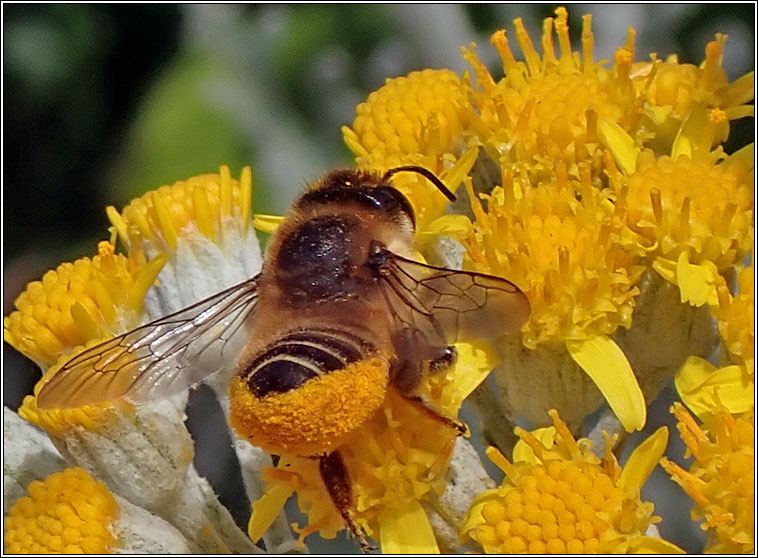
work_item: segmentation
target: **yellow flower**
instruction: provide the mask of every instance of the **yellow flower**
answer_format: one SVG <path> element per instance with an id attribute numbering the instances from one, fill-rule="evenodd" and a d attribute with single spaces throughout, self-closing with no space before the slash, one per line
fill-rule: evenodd
<path id="1" fill-rule="evenodd" d="M 742 161 L 714 164 L 705 159 L 695 159 L 682 155 L 674 159 L 664 156 L 656 159 L 651 151 L 645 149 L 639 156 L 634 173 L 628 176 L 615 175 L 611 177 L 612 186 L 625 206 L 627 222 L 648 249 L 653 266 L 664 278 L 681 287 L 682 300 L 699 306 L 708 301 L 715 302 L 715 288 L 716 276 L 742 260 L 752 247 L 754 235 L 753 216 L 753 191 L 751 173 Z"/>
<path id="2" fill-rule="evenodd" d="M 634 451 L 623 470 L 609 448 L 611 440 L 606 439 L 606 454 L 602 461 L 590 451 L 591 442 L 585 439 L 575 440 L 555 410 L 550 410 L 554 426 L 530 433 L 517 427 L 516 434 L 522 439 L 515 447 L 513 464 L 494 448 L 489 448 L 488 455 L 507 475 L 500 488 L 484 492 L 476 499 L 461 529 L 461 538 L 477 541 L 487 553 L 575 554 L 594 553 L 683 553 L 676 546 L 661 539 L 646 536 L 649 527 L 661 519 L 652 515 L 654 504 L 640 500 L 640 489 L 665 450 L 669 432 L 663 426 Z"/>
<path id="3" fill-rule="evenodd" d="M 4 337 L 6 341 L 43 368 L 50 366 L 71 347 L 84 344 L 90 340 L 110 336 L 134 326 L 141 314 L 145 294 L 165 262 L 165 258 L 156 258 L 147 265 L 141 265 L 115 252 L 114 246 L 107 242 L 100 242 L 96 256 L 62 264 L 55 270 L 48 271 L 41 280 L 30 283 L 15 302 L 16 310 L 4 319 Z"/>
<path id="4" fill-rule="evenodd" d="M 186 554 L 192 552 L 192 548 L 185 537 L 167 522 L 111 492 L 81 468 L 65 469 L 65 463 L 47 436 L 6 407 L 3 412 L 4 458 L 3 470 L 4 480 L 3 494 L 7 512 L 5 526 L 5 550 L 12 553 L 65 552 L 103 553 L 109 551 L 124 554 Z"/>
<path id="5" fill-rule="evenodd" d="M 486 202 L 486 209 L 468 186 L 474 218 L 473 223 L 450 216 L 438 218 L 440 229 L 456 237 L 466 249 L 464 268 L 509 278 L 522 289 L 530 300 L 532 312 L 520 335 L 505 336 L 499 346 L 503 364 L 495 375 L 509 411 L 538 425 L 543 422 L 547 410 L 557 406 L 573 428 L 602 403 L 601 391 L 628 431 L 642 427 L 645 420 L 642 394 L 625 356 L 609 337 L 619 326 L 630 328 L 638 282 L 645 268 L 640 263 L 644 254 L 633 232 L 625 226 L 623 208 L 614 204 L 608 192 L 593 187 L 588 166 L 582 164 L 581 180 L 571 179 L 559 163 L 559 171 L 550 182 L 526 183 L 503 170 L 504 187 L 495 187 L 490 195 L 481 194 Z M 555 380 L 560 368 L 563 382 Z"/>
<path id="6" fill-rule="evenodd" d="M 688 450 L 696 458 L 689 471 L 665 458 L 660 462 L 664 468 L 696 503 L 691 513 L 694 520 L 705 518 L 702 529 L 709 531 L 705 552 L 716 554 L 744 553 L 751 554 L 755 552 L 755 491 L 754 452 L 755 442 L 754 413 L 753 409 L 739 415 L 732 415 L 723 407 L 718 408 L 709 418 L 704 427 L 700 426 L 681 404 L 675 403 L 672 410 L 678 420 L 678 428 Z"/>
<path id="7" fill-rule="evenodd" d="M 588 163 L 594 174 L 602 168 L 604 155 L 597 129 L 599 122 L 609 122 L 628 130 L 636 124 L 641 110 L 641 100 L 637 98 L 629 75 L 634 54 L 634 30 L 630 29 L 626 44 L 615 52 L 613 68 L 604 69 L 604 61 L 595 62 L 593 56 L 594 40 L 591 28 L 591 15 L 583 16 L 582 53 L 572 52 L 568 26 L 568 12 L 561 6 L 555 12 L 557 17 L 544 19 L 541 41 L 543 56 L 538 55 L 520 17 L 514 20 L 517 40 L 526 60 L 522 62 L 515 60 L 504 31 L 497 31 L 490 39 L 502 58 L 505 77 L 496 82 L 473 51 L 474 45 L 464 51 L 464 58 L 474 67 L 477 78 L 473 99 L 476 110 L 472 118 L 471 128 L 493 161 L 503 169 L 510 168 L 514 174 L 532 182 L 550 179 L 561 166 L 572 176 L 578 176 L 580 162 Z M 559 54 L 555 54 L 553 34 L 554 30 L 558 38 Z"/>
<path id="8" fill-rule="evenodd" d="M 718 306 L 713 309 L 713 313 L 717 320 L 722 343 L 730 362 L 738 363 L 745 368 L 748 374 L 754 375 L 755 327 L 755 318 L 754 297 L 755 291 L 754 260 L 749 266 L 737 272 L 737 293 L 732 297 L 724 281 L 717 286 Z"/>
<path id="9" fill-rule="evenodd" d="M 371 93 L 366 101 L 358 105 L 352 128 L 345 126 L 342 130 L 346 144 L 356 155 L 358 168 L 382 172 L 397 166 L 414 164 L 429 169 L 445 182 L 450 190 L 455 191 L 477 158 L 471 152 L 459 162 L 466 151 L 466 144 L 463 132 L 470 116 L 469 85 L 454 72 L 446 69 L 438 70 L 427 69 L 407 76 L 387 80 L 384 86 Z M 392 182 L 412 203 L 417 219 L 416 228 L 420 233 L 437 217 L 442 214 L 448 200 L 427 180 L 415 174 L 397 174 Z"/>
<path id="10" fill-rule="evenodd" d="M 354 520 L 379 542 L 384 553 L 440 553 L 439 545 L 424 508 L 430 497 L 441 494 L 445 488 L 444 475 L 451 457 L 457 432 L 396 393 L 390 387 L 380 410 L 338 448 L 349 472 L 356 510 Z M 299 508 L 308 515 L 308 526 L 299 529 L 301 539 L 318 530 L 324 538 L 333 538 L 344 526 L 344 521 L 332 502 L 321 477 L 317 459 L 282 457 L 276 468 L 265 470 L 266 494 L 254 505 L 249 527 L 250 538 L 257 540 L 292 493 L 297 491 Z M 423 389 L 426 399 L 447 416 L 455 416 L 463 400 L 490 371 L 494 363 L 495 356 L 483 346 L 459 344 L 457 348 L 459 354 L 458 363 L 449 371 L 428 376 Z"/>
<path id="11" fill-rule="evenodd" d="M 737 273 L 737 295 L 731 295 L 724 279 L 720 276 L 717 285 L 717 302 L 711 309 L 718 322 L 724 356 L 722 365 L 718 368 L 702 358 L 690 357 L 675 374 L 675 386 L 682 400 L 693 413 L 703 420 L 723 407 L 733 414 L 741 414 L 754 408 L 755 389 L 754 376 L 754 268 L 753 264 Z"/>
<path id="12" fill-rule="evenodd" d="M 95 480 L 82 469 L 77 467 L 52 474 L 43 481 L 33 481 L 28 488 L 29 495 L 18 500 L 10 510 L 4 524 L 5 550 L 12 554 L 96 554 L 109 553 L 118 545 L 113 533 L 113 524 L 119 514 L 119 509 L 114 498 L 103 483 Z"/>
<path id="13" fill-rule="evenodd" d="M 707 153 L 713 144 L 722 142 L 728 134 L 728 120 L 754 115 L 753 107 L 749 102 L 754 98 L 754 73 L 750 72 L 729 85 L 722 63 L 726 35 L 716 33 L 716 40 L 708 43 L 705 49 L 705 59 L 700 66 L 680 63 L 675 53 L 664 61 L 658 60 L 653 54 L 651 62 L 634 63 L 631 75 L 637 92 L 645 98 L 644 115 L 640 125 L 655 129 L 655 138 L 648 144 L 659 153 L 669 152 L 685 122 L 704 109 L 719 108 L 725 116 L 718 124 L 718 129 L 713 130 L 708 141 L 698 142 Z M 687 126 L 685 133 L 690 130 L 697 132 L 694 127 Z"/>
<path id="14" fill-rule="evenodd" d="M 165 401 L 134 407 L 121 400 L 68 409 L 40 408 L 36 402 L 43 385 L 75 354 L 189 305 L 254 275 L 261 265 L 260 249 L 250 222 L 251 169 L 244 170 L 240 182 L 232 179 L 228 168 L 222 167 L 220 174 L 199 176 L 149 193 L 129 204 L 120 215 L 113 207 L 106 210 L 113 225 L 111 242 L 100 242 L 98 256 L 63 265 L 29 286 L 16 302 L 17 311 L 4 321 L 4 339 L 43 366 L 44 376 L 19 409 L 19 416 L 43 428 L 70 462 L 79 464 L 90 474 L 107 482 L 111 491 L 166 519 L 182 532 L 195 552 L 215 552 L 232 549 L 249 553 L 254 547 L 234 525 L 232 518 L 191 466 L 194 445 L 183 421 L 187 392 Z M 117 236 L 129 252 L 126 256 L 114 253 Z M 221 367 L 230 373 L 235 362 L 226 362 Z M 49 396 L 66 398 L 66 392 Z"/>

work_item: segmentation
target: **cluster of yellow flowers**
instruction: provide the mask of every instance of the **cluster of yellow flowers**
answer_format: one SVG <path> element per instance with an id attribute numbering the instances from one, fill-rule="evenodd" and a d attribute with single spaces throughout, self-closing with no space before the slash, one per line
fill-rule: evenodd
<path id="1" fill-rule="evenodd" d="M 456 239 L 464 247 L 463 268 L 507 277 L 528 294 L 532 315 L 518 334 L 503 336 L 495 348 L 501 363 L 494 373 L 506 414 L 539 427 L 547 424 L 550 409 L 556 409 L 574 433 L 580 430 L 585 418 L 606 401 L 620 423 L 619 434 L 643 428 L 648 404 L 673 377 L 686 404 L 713 407 L 716 396 L 734 413 L 752 412 L 753 400 L 753 347 L 752 268 L 740 271 L 754 244 L 753 144 L 727 156 L 721 145 L 728 136 L 730 120 L 753 115 L 753 73 L 729 83 L 721 64 L 726 35 L 707 44 L 702 65 L 681 64 L 676 57 L 635 62 L 635 32 L 630 28 L 625 43 L 616 50 L 611 67 L 593 59 L 591 15 L 583 16 L 581 52 L 572 51 L 566 10 L 560 7 L 543 25 L 541 57 L 520 19 L 514 21 L 515 35 L 525 61 L 516 61 L 505 31 L 496 31 L 491 40 L 503 63 L 504 78 L 495 79 L 471 46 L 462 50 L 474 73 L 455 78 L 448 70 L 427 70 L 390 80 L 358 107 L 354 124 L 342 131 L 361 168 L 384 170 L 398 164 L 422 164 L 435 171 L 453 192 L 463 183 L 469 208 L 459 202 L 447 213 L 429 197 L 434 194 L 412 177 L 397 182 L 423 216 L 418 247 L 429 258 L 437 247 L 427 237 L 442 234 Z M 551 499 L 528 491 L 517 496 L 521 481 L 545 475 L 507 466 L 508 482 L 473 507 L 463 531 L 489 552 L 548 552 L 631 551 L 628 539 L 587 527 L 582 546 L 572 536 L 552 537 L 556 519 L 563 518 L 548 506 L 527 515 L 518 498 Z M 729 365 L 717 370 L 705 361 L 718 342 L 712 318 L 717 318 Z M 741 504 L 734 512 L 736 525 L 753 524 Z M 735 295 L 726 286 L 736 269 L 740 277 Z M 646 549 L 670 552 L 665 545 Z M 605 513 L 600 506 L 593 520 Z"/>
<path id="2" fill-rule="evenodd" d="M 471 45 L 462 52 L 474 71 L 461 76 L 449 70 L 426 70 L 390 80 L 356 108 L 356 120 L 342 131 L 360 169 L 382 172 L 400 165 L 420 165 L 435 173 L 460 198 L 452 207 L 427 180 L 414 174 L 397 174 L 392 183 L 408 198 L 416 214 L 416 248 L 427 260 L 508 278 L 527 295 L 533 311 L 523 328 L 492 343 L 459 343 L 457 365 L 422 382 L 425 399 L 452 417 L 493 368 L 504 414 L 536 429 L 515 429 L 520 441 L 512 448 L 495 439 L 510 459 L 492 446 L 486 453 L 507 477 L 498 489 L 488 480 L 462 482 L 481 465 L 455 433 L 390 391 L 377 412 L 339 447 L 350 475 L 355 507 L 353 521 L 389 553 L 472 550 L 499 553 L 576 553 L 681 552 L 657 534 L 653 504 L 642 500 L 639 491 L 667 449 L 668 431 L 662 427 L 636 448 L 622 469 L 612 451 L 620 437 L 645 427 L 648 405 L 672 378 L 684 404 L 703 422 L 702 426 L 679 404 L 673 406 L 681 435 L 696 461 L 688 471 L 664 458 L 663 466 L 694 500 L 693 518 L 705 517 L 708 552 L 754 552 L 754 267 L 743 265 L 754 246 L 753 146 L 725 154 L 730 120 L 753 115 L 753 74 L 729 83 L 721 64 L 725 35 L 707 44 L 702 65 L 681 64 L 675 56 L 637 62 L 632 28 L 610 64 L 594 60 L 591 16 L 584 16 L 580 53 L 572 50 L 565 8 L 544 21 L 540 57 L 520 18 L 513 25 L 525 61 L 516 60 L 504 30 L 491 36 L 506 75 L 494 79 Z M 4 324 L 4 339 L 39 364 L 50 378 L 71 354 L 179 309 L 257 273 L 262 262 L 253 227 L 271 231 L 279 220 L 251 214 L 252 177 L 249 168 L 235 181 L 224 166 L 218 175 L 202 175 L 146 194 L 119 213 L 110 207 L 111 239 L 99 245 L 99 255 L 63 265 L 28 286 Z M 108 404 L 67 411 L 40 411 L 35 402 L 39 387 L 24 403 L 18 414 L 44 429 L 70 464 L 84 468 L 47 481 L 71 485 L 72 499 L 96 498 L 118 512 L 89 475 L 104 481 L 109 490 L 157 515 L 177 529 L 191 552 L 255 551 L 191 466 L 192 445 L 182 421 L 185 398 L 143 407 Z M 276 466 L 239 440 L 236 447 L 254 509 L 247 534 L 270 550 L 291 549 L 296 543 L 281 515 L 284 504 L 295 492 L 309 525 L 296 528 L 301 540 L 315 532 L 331 539 L 346 523 L 325 489 L 316 459 L 282 455 Z M 61 530 L 38 482 L 6 521 L 5 532 L 14 549 L 73 548 L 102 552 L 121 543 L 98 532 Z M 591 439 L 579 436 L 585 418 L 607 402 L 610 433 Z M 723 356 L 718 368 L 705 361 L 720 340 Z M 447 502 L 455 479 L 471 489 Z M 127 253 L 114 253 L 117 238 Z M 226 411 L 226 392 L 218 390 Z"/>

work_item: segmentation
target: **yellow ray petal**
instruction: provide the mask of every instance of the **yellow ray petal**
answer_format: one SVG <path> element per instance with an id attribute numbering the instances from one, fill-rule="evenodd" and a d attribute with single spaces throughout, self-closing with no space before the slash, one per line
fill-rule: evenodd
<path id="1" fill-rule="evenodd" d="M 605 335 L 596 335 L 584 340 L 567 340 L 566 347 L 574 360 L 590 377 L 602 393 L 617 417 L 628 432 L 642 429 L 646 421 L 646 406 L 642 392 L 626 356 L 614 341 Z"/>
<path id="2" fill-rule="evenodd" d="M 285 218 L 282 216 L 263 214 L 255 214 L 253 218 L 253 227 L 267 233 L 273 233 Z"/>
<path id="3" fill-rule="evenodd" d="M 380 541 L 382 554 L 439 554 L 440 552 L 435 536 L 425 511 L 417 500 L 411 500 L 402 508 L 387 508 L 379 518 L 380 530 Z"/>
<path id="4" fill-rule="evenodd" d="M 474 229 L 470 220 L 467 216 L 457 214 L 451 214 L 442 216 L 432 221 L 421 233 L 432 235 L 445 234 L 455 236 L 459 234 L 463 235 L 471 232 Z"/>
<path id="5" fill-rule="evenodd" d="M 597 131 L 604 144 L 610 149 L 618 163 L 626 174 L 629 175 L 635 173 L 637 160 L 640 150 L 630 135 L 620 126 L 614 122 L 602 119 L 597 122 Z"/>
<path id="6" fill-rule="evenodd" d="M 718 305 L 718 298 L 716 290 L 716 281 L 718 277 L 717 267 L 710 261 L 705 261 L 699 265 L 689 263 L 687 252 L 682 252 L 677 261 L 676 273 L 682 302 L 688 302 L 694 306 L 701 306 L 706 303 L 713 305 Z"/>
<path id="7" fill-rule="evenodd" d="M 619 485 L 623 490 L 632 492 L 635 496 L 639 496 L 639 491 L 662 457 L 667 445 L 669 436 L 668 429 L 666 426 L 662 426 L 651 436 L 638 446 L 630 456 L 622 471 L 619 481 Z"/>
<path id="8" fill-rule="evenodd" d="M 685 554 L 685 551 L 674 544 L 659 538 L 645 536 L 632 539 L 629 544 L 629 553 L 634 554 Z"/>
<path id="9" fill-rule="evenodd" d="M 675 386 L 684 403 L 699 417 L 716 410 L 717 406 L 713 395 L 717 394 L 718 400 L 733 414 L 745 412 L 754 406 L 754 382 L 750 380 L 742 367 L 735 365 L 728 366 L 718 369 L 704 359 L 693 356 L 688 358 L 675 375 Z"/>
<path id="10" fill-rule="evenodd" d="M 266 491 L 262 497 L 252 504 L 252 514 L 249 521 L 248 530 L 249 537 L 255 542 L 259 540 L 277 517 L 287 500 L 293 494 L 293 489 L 290 485 L 276 484 Z"/>
<path id="11" fill-rule="evenodd" d="M 479 341 L 471 343 L 460 343 L 455 345 L 458 352 L 458 359 L 455 371 L 455 386 L 463 399 L 467 398 L 498 364 L 500 360 L 488 342 L 484 341 Z"/>
<path id="12" fill-rule="evenodd" d="M 513 462 L 541 463 L 541 460 L 535 455 L 533 450 L 521 438 L 515 445 L 513 451 Z M 544 445 L 549 448 L 553 445 L 556 435 L 556 430 L 554 426 L 539 428 L 530 432 L 536 438 Z"/>

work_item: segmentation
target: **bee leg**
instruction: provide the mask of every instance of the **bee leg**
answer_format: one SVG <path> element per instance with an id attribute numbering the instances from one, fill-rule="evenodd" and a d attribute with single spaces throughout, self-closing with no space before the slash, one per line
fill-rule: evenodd
<path id="1" fill-rule="evenodd" d="M 458 431 L 458 435 L 467 436 L 469 435 L 469 429 L 465 424 L 442 414 L 438 411 L 430 406 L 422 397 L 407 394 L 400 392 L 400 394 L 404 399 L 429 416 L 449 427 Z"/>
<path id="2" fill-rule="evenodd" d="M 446 370 L 453 366 L 457 360 L 458 355 L 457 350 L 453 345 L 444 348 L 440 354 L 440 355 L 433 358 L 428 361 L 428 370 L 433 373 Z"/>
<path id="3" fill-rule="evenodd" d="M 319 465 L 320 474 L 332 500 L 343 518 L 348 528 L 366 554 L 377 549 L 369 543 L 366 534 L 362 527 L 357 524 L 354 518 L 355 509 L 353 505 L 350 478 L 342 456 L 337 450 L 320 458 Z"/>
<path id="4" fill-rule="evenodd" d="M 417 360 L 395 359 L 391 362 L 390 371 L 390 377 L 394 386 L 403 394 L 412 393 L 419 386 L 423 372 L 422 363 Z"/>

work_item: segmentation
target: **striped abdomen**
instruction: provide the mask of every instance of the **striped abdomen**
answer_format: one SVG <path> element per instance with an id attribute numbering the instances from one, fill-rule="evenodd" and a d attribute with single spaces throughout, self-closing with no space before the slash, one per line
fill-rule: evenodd
<path id="1" fill-rule="evenodd" d="M 375 351 L 374 347 L 356 334 L 342 330 L 325 328 L 291 332 L 282 337 L 267 347 L 250 365 L 245 375 L 246 382 L 253 395 L 260 398 L 270 394 L 287 392 L 300 386 L 310 379 L 344 368 L 349 364 L 365 358 Z"/>

